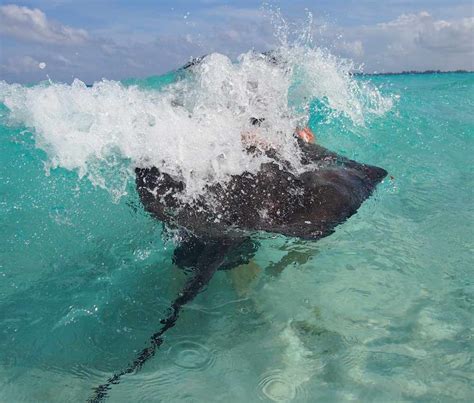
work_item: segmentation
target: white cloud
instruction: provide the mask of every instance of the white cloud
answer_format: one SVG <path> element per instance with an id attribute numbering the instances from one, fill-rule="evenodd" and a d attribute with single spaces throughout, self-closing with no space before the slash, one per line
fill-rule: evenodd
<path id="1" fill-rule="evenodd" d="M 421 32 L 418 41 L 422 47 L 436 51 L 443 51 L 451 53 L 456 53 L 473 52 L 474 48 L 474 18 L 471 17 L 452 22 L 442 20 L 434 21 L 426 27 L 426 29 Z"/>
<path id="2" fill-rule="evenodd" d="M 407 45 L 435 50 L 447 50 L 452 53 L 474 51 L 474 18 L 465 18 L 451 21 L 441 20 L 435 20 L 428 12 L 424 11 L 417 14 L 404 14 L 393 21 L 386 23 L 377 24 L 374 28 L 367 30 L 373 34 L 379 33 L 384 35 L 393 36 L 392 40 L 396 42 L 396 36 L 405 41 Z"/>
<path id="3" fill-rule="evenodd" d="M 364 47 L 361 41 L 359 40 L 354 40 L 356 41 L 349 42 L 343 41 L 338 44 L 338 49 L 339 49 L 345 52 L 348 56 L 353 57 L 362 57 L 364 54 Z"/>
<path id="4" fill-rule="evenodd" d="M 84 44 L 88 39 L 88 34 L 86 30 L 72 28 L 50 20 L 46 16 L 41 10 L 9 4 L 9 5 L 0 6 L 0 33 L 8 35 L 22 40 L 46 43 L 66 45 L 75 44 Z"/>
<path id="5" fill-rule="evenodd" d="M 1 65 L 2 68 L 13 73 L 25 73 L 38 72 L 46 67 L 46 63 L 39 61 L 34 58 L 27 55 L 25 56 L 8 58 L 5 64 Z"/>
<path id="6" fill-rule="evenodd" d="M 437 69 L 444 70 L 467 69 L 474 70 L 474 17 L 447 21 L 435 18 L 425 11 L 417 14 L 403 14 L 391 21 L 368 26 L 363 26 L 352 28 L 340 28 L 344 37 L 342 43 L 335 46 L 348 56 L 366 64 L 368 70 L 381 70 L 388 71 Z M 365 51 L 362 55 L 353 51 L 345 43 L 353 43 L 360 42 Z"/>
<path id="7" fill-rule="evenodd" d="M 3 42 L 0 78 L 9 81 L 31 82 L 44 79 L 46 71 L 53 80 L 71 81 L 75 77 L 91 82 L 102 78 L 119 79 L 129 77 L 141 77 L 164 73 L 186 62 L 190 56 L 197 56 L 216 51 L 235 57 L 240 53 L 253 48 L 259 51 L 271 49 L 277 42 L 274 37 L 275 29 L 262 15 L 260 10 L 232 8 L 219 5 L 193 14 L 185 21 L 180 17 L 174 19 L 168 15 L 139 21 L 128 20 L 125 24 L 88 32 L 82 29 L 72 28 L 50 20 L 41 10 L 13 5 L 0 6 L 0 32 L 11 36 L 16 40 Z M 447 19 L 435 18 L 427 12 L 403 14 L 390 21 L 376 24 L 346 27 L 328 25 L 325 30 L 318 24 L 313 27 L 316 44 L 327 45 L 337 54 L 353 59 L 356 65 L 365 64 L 365 72 L 438 69 L 443 70 L 474 69 L 474 18 Z M 307 27 L 307 21 L 296 23 L 289 19 L 290 29 Z M 37 67 L 40 62 L 46 63 L 48 69 L 42 70 Z M 80 48 L 76 46 L 64 46 L 68 44 L 81 44 Z"/>

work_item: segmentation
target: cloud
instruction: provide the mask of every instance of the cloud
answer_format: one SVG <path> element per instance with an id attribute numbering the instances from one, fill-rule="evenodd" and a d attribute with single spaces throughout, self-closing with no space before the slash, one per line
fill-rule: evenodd
<path id="1" fill-rule="evenodd" d="M 464 18 L 447 21 L 442 19 L 436 20 L 429 12 L 424 11 L 416 14 L 403 14 L 392 21 L 349 28 L 338 28 L 343 38 L 340 42 L 335 41 L 335 48 L 345 55 L 365 64 L 367 70 L 391 71 L 436 69 L 445 70 L 465 69 L 474 70 L 474 18 Z M 360 42 L 363 53 L 358 54 L 350 45 Z"/>
<path id="2" fill-rule="evenodd" d="M 12 4 L 8 5 L 0 6 L 0 33 L 8 35 L 20 40 L 64 45 L 79 44 L 85 43 L 89 37 L 88 33 L 83 29 L 75 29 L 50 20 L 46 16 L 41 10 L 28 8 Z"/>
<path id="3" fill-rule="evenodd" d="M 418 43 L 423 47 L 435 51 L 444 51 L 450 53 L 456 53 L 473 52 L 474 48 L 474 18 L 471 17 L 452 22 L 441 20 L 432 22 L 426 29 L 421 32 L 418 39 Z"/>
<path id="4" fill-rule="evenodd" d="M 405 41 L 405 46 L 410 45 L 416 47 L 420 47 L 436 51 L 443 50 L 447 50 L 452 53 L 461 53 L 474 50 L 474 41 L 472 40 L 474 32 L 474 18 L 465 18 L 453 21 L 435 20 L 428 12 L 424 11 L 417 14 L 403 14 L 393 21 L 386 23 L 377 24 L 373 29 L 368 29 L 374 34 L 380 34 L 392 36 L 392 40 L 396 41 L 396 35 Z"/>
<path id="5" fill-rule="evenodd" d="M 8 58 L 5 63 L 1 65 L 2 68 L 8 71 L 15 73 L 27 73 L 36 72 L 46 67 L 46 64 L 37 60 L 31 56 L 25 55 L 26 56 L 14 57 Z"/>
<path id="6" fill-rule="evenodd" d="M 359 40 L 354 40 L 356 41 L 349 42 L 343 41 L 338 44 L 338 48 L 344 52 L 351 57 L 362 57 L 364 54 L 364 47 L 361 41 Z"/>
<path id="7" fill-rule="evenodd" d="M 251 49 L 262 51 L 270 49 L 278 42 L 274 35 L 281 27 L 273 27 L 259 9 L 231 7 L 211 1 L 209 7 L 193 10 L 185 20 L 182 12 L 144 16 L 142 9 L 137 15 L 127 14 L 127 21 L 105 23 L 88 30 L 70 27 L 54 21 L 41 10 L 13 5 L 0 6 L 0 33 L 2 37 L 2 63 L 0 67 L 0 79 L 19 82 L 32 82 L 45 79 L 47 74 L 54 80 L 70 81 L 76 77 L 90 83 L 101 78 L 120 79 L 131 77 L 142 77 L 160 74 L 184 64 L 190 57 L 218 51 L 234 57 Z M 474 18 L 435 18 L 429 12 L 403 13 L 388 21 L 356 26 L 339 26 L 327 24 L 324 30 L 320 20 L 313 27 L 315 43 L 329 47 L 335 53 L 354 60 L 356 67 L 363 63 L 365 72 L 381 71 L 424 70 L 434 69 L 449 70 L 463 69 L 474 70 Z M 299 22 L 287 17 L 291 29 L 308 27 L 301 13 Z M 43 70 L 38 67 L 42 61 L 48 66 Z"/>

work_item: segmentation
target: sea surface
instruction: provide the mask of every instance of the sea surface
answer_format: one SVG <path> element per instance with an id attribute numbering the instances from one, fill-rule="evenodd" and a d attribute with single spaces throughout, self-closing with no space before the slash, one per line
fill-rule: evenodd
<path id="1" fill-rule="evenodd" d="M 471 401 L 474 394 L 474 73 L 373 76 L 352 77 L 350 82 L 377 87 L 380 96 L 392 99 L 392 106 L 355 123 L 345 113 L 323 118 L 324 107 L 309 109 L 308 120 L 320 144 L 351 158 L 385 168 L 390 174 L 369 200 L 332 235 L 315 243 L 264 233 L 255 234 L 261 245 L 250 268 L 236 268 L 234 273 L 218 272 L 204 292 L 185 308 L 176 326 L 167 333 L 164 344 L 139 372 L 126 376 L 110 390 L 110 402 L 151 401 L 174 402 L 315 402 Z M 112 99 L 129 99 L 125 89 L 154 94 L 157 100 L 167 85 L 176 81 L 176 74 L 75 88 L 57 85 L 59 100 L 52 102 L 48 91 L 57 84 L 47 83 L 30 86 L 0 85 L 0 233 L 0 402 L 50 402 L 85 401 L 95 387 L 133 360 L 159 326 L 159 322 L 187 276 L 172 264 L 173 240 L 163 235 L 163 225 L 144 212 L 131 179 L 110 187 L 116 178 L 126 176 L 119 162 L 105 158 L 107 169 L 81 156 L 87 146 L 100 147 L 91 127 L 111 127 L 108 138 L 118 132 L 106 120 L 108 107 L 113 114 Z M 72 132 L 68 124 L 77 120 L 82 136 L 68 144 Z M 101 113 L 88 122 L 82 115 L 90 105 Z M 68 103 L 70 114 L 61 118 L 57 109 Z M 127 108 L 113 119 L 118 128 Z M 120 147 L 133 141 L 117 137 L 116 142 Z M 211 159 L 195 151 L 194 160 Z M 89 99 L 82 105 L 76 91 Z M 100 100 L 102 109 L 90 103 Z M 132 151 L 123 158 L 134 159 Z"/>

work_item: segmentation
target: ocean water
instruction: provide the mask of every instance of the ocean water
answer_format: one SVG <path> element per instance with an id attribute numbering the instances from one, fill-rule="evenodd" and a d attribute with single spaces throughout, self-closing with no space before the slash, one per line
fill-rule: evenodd
<path id="1" fill-rule="evenodd" d="M 361 209 L 332 235 L 315 243 L 263 233 L 255 234 L 261 245 L 250 268 L 217 273 L 205 291 L 186 307 L 155 356 L 139 372 L 126 376 L 110 390 L 110 401 L 217 402 L 296 401 L 470 401 L 474 393 L 474 288 L 473 233 L 474 74 L 442 74 L 351 77 L 338 61 L 319 55 L 304 69 L 285 81 L 258 61 L 242 59 L 239 68 L 217 55 L 192 78 L 180 80 L 181 72 L 140 80 L 96 83 L 93 87 L 44 83 L 33 86 L 0 84 L 0 400 L 5 402 L 86 401 L 93 389 L 130 362 L 159 327 L 159 321 L 186 278 L 171 262 L 175 242 L 162 234 L 162 225 L 144 212 L 129 175 L 132 166 L 160 163 L 186 180 L 193 192 L 199 192 L 206 181 L 224 181 L 230 174 L 255 167 L 236 147 L 249 113 L 264 113 L 270 117 L 269 133 L 277 128 L 282 132 L 306 119 L 322 145 L 351 158 L 386 168 L 390 175 Z M 290 156 L 292 144 L 283 137 L 274 139 Z M 231 95 L 224 106 L 217 103 L 225 86 Z M 260 94 L 248 95 L 248 83 L 257 82 Z M 219 166 L 214 163 L 224 151 L 228 159 Z M 246 101 L 251 107 L 238 115 Z"/>

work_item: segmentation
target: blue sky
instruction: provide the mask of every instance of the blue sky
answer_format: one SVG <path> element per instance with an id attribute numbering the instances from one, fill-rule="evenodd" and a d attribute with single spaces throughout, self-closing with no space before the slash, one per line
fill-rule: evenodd
<path id="1" fill-rule="evenodd" d="M 148 76 L 165 72 L 184 63 L 192 56 L 218 51 L 233 57 L 249 49 L 268 50 L 276 45 L 272 26 L 262 10 L 262 1 L 225 1 L 203 0 L 186 1 L 116 0 L 27 0 L 19 2 L 1 0 L 0 5 L 0 78 L 9 82 L 30 82 L 45 79 L 47 75 L 53 79 L 69 82 L 76 77 L 88 82 L 104 78 L 117 79 Z M 303 24 L 308 10 L 313 14 L 316 43 L 330 48 L 332 52 L 351 59 L 357 64 L 363 64 L 365 72 L 437 69 L 445 70 L 462 69 L 474 70 L 474 4 L 472 0 L 387 0 L 383 1 L 363 0 L 353 1 L 331 0 L 268 1 L 273 8 L 278 7 L 287 21 Z"/>

